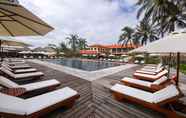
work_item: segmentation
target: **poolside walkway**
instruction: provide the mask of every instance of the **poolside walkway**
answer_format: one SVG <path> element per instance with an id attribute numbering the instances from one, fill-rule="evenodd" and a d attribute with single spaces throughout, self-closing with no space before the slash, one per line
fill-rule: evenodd
<path id="1" fill-rule="evenodd" d="M 62 85 L 58 88 L 61 88 L 67 86 L 68 86 L 79 92 L 81 96 L 79 100 L 76 103 L 71 109 L 67 109 L 61 108 L 45 116 L 42 117 L 44 118 L 160 118 L 164 117 L 160 114 L 151 110 L 145 109 L 144 107 L 126 102 L 124 103 L 119 102 L 113 99 L 111 94 L 108 88 L 102 85 L 100 80 L 103 80 L 103 78 L 91 82 L 62 72 L 54 69 L 52 69 L 47 66 L 41 65 L 35 63 L 31 63 L 29 64 L 41 71 L 44 72 L 45 76 L 44 79 L 56 79 L 60 81 Z M 124 73 L 127 75 L 131 73 L 137 67 L 134 67 L 130 69 L 123 70 L 122 73 Z M 118 79 L 123 77 L 123 75 L 120 76 L 120 72 L 111 76 L 104 77 L 104 78 L 108 78 L 109 81 L 112 77 L 119 77 Z"/>
<path id="2" fill-rule="evenodd" d="M 65 66 L 55 64 L 44 61 L 36 60 L 27 60 L 30 62 L 36 63 L 56 70 L 67 73 L 71 75 L 73 75 L 77 77 L 81 77 L 79 78 L 84 79 L 89 81 L 93 81 L 101 78 L 105 76 L 108 76 L 121 71 L 137 66 L 136 64 L 127 64 L 119 66 L 113 67 L 108 68 L 95 71 L 85 71 L 78 69 L 72 68 Z"/>

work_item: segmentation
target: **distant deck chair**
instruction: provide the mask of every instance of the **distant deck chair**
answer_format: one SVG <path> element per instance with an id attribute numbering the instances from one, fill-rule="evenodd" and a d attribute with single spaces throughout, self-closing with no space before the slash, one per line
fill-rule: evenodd
<path id="1" fill-rule="evenodd" d="M 135 72 L 133 75 L 134 78 L 139 79 L 150 81 L 152 82 L 162 77 L 163 76 L 164 76 L 169 73 L 168 72 L 166 69 L 154 75 L 150 74 L 146 74 L 140 73 Z"/>
<path id="2" fill-rule="evenodd" d="M 153 69 L 144 69 L 136 70 L 137 73 L 149 74 L 154 75 L 160 73 L 162 70 L 163 72 L 164 67 L 159 67 L 161 68 Z"/>
<path id="3" fill-rule="evenodd" d="M 154 93 L 149 92 L 139 89 L 133 88 L 128 86 L 117 84 L 111 88 L 111 90 L 112 94 L 115 99 L 119 101 L 121 101 L 125 99 L 130 101 L 141 105 L 147 108 L 149 108 L 164 114 L 165 115 L 169 118 L 178 118 L 178 117 L 175 111 L 172 111 L 164 108 L 161 106 L 168 104 L 172 102 L 174 102 L 178 101 L 179 98 L 183 97 L 183 95 L 179 89 L 174 85 L 170 85 L 165 88 L 158 91 Z"/>
<path id="4" fill-rule="evenodd" d="M 164 65 L 161 63 L 157 64 L 159 65 L 152 64 L 144 66 L 142 69 L 156 69 L 162 67 Z"/>
<path id="5" fill-rule="evenodd" d="M 7 66 L 3 64 L 2 66 L 12 72 L 16 74 L 21 73 L 25 73 L 36 72 L 38 70 L 36 68 L 32 68 L 22 69 L 12 69 Z"/>
<path id="6" fill-rule="evenodd" d="M 16 74 L 7 69 L 3 67 L 1 67 L 0 70 L 6 77 L 8 77 L 12 78 L 13 82 L 15 79 L 15 81 L 25 79 L 36 79 L 37 78 L 38 79 L 43 76 L 44 76 L 44 73 L 40 72 L 34 72 L 26 73 L 22 73 Z"/>
<path id="7" fill-rule="evenodd" d="M 30 65 L 26 64 L 19 65 L 21 64 L 15 65 L 13 65 L 9 64 L 11 65 L 4 63 L 2 64 L 14 70 L 17 69 L 25 69 L 32 68 Z"/>
<path id="8" fill-rule="evenodd" d="M 0 93 L 0 99 L 1 97 L 0 104 L 0 116 L 4 117 L 5 118 L 39 118 L 39 117 L 49 113 L 49 112 L 53 111 L 58 108 L 62 107 L 71 108 L 75 102 L 80 96 L 76 91 L 68 87 L 66 87 L 64 88 L 50 92 L 37 96 L 27 99 L 23 99 L 7 95 L 6 94 Z"/>
<path id="9" fill-rule="evenodd" d="M 156 80 L 153 82 L 146 81 L 137 79 L 129 78 L 130 77 L 125 77 L 122 79 L 121 80 L 122 83 L 128 86 L 130 86 L 136 88 L 137 88 L 148 91 L 153 92 L 157 91 L 164 88 L 169 84 L 171 83 L 171 79 L 169 79 L 165 76 L 161 77 L 161 78 Z"/>
<path id="10" fill-rule="evenodd" d="M 48 80 L 37 82 L 32 83 L 28 84 L 20 85 L 2 76 L 0 76 L 0 85 L 5 87 L 8 88 L 24 88 L 26 89 L 26 93 L 39 90 L 44 89 L 46 89 L 46 91 L 50 90 L 54 90 L 56 87 L 60 85 L 60 82 L 54 79 Z"/>

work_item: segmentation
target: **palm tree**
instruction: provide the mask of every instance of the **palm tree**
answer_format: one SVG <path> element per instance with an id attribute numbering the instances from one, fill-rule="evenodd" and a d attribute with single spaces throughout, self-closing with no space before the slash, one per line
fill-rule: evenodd
<path id="1" fill-rule="evenodd" d="M 123 33 L 121 34 L 119 38 L 118 43 L 121 43 L 122 45 L 126 45 L 130 43 L 131 44 L 136 43 L 135 41 L 134 43 L 133 35 L 134 31 L 135 30 L 130 27 L 127 26 L 122 29 Z"/>
<path id="2" fill-rule="evenodd" d="M 87 42 L 86 39 L 82 38 L 79 38 L 79 49 L 81 50 L 86 49 L 88 45 L 87 46 Z"/>
<path id="3" fill-rule="evenodd" d="M 59 46 L 60 50 L 61 51 L 65 53 L 65 52 L 69 50 L 65 42 L 61 42 Z"/>
<path id="4" fill-rule="evenodd" d="M 150 24 L 149 21 L 145 20 L 141 21 L 139 25 L 137 25 L 136 31 L 134 35 L 134 39 L 136 39 L 141 42 L 142 45 L 147 44 L 147 42 L 151 42 L 157 40 L 158 40 L 157 31 L 156 26 Z"/>
<path id="5" fill-rule="evenodd" d="M 159 35 L 160 33 L 163 37 L 163 34 L 167 32 L 171 32 L 175 30 L 176 27 L 186 27 L 186 20 L 185 5 L 184 7 L 185 3 L 186 5 L 185 0 L 138 0 L 137 5 L 141 6 L 140 7 L 138 11 L 137 17 L 140 18 L 140 16 L 143 16 L 143 20 L 152 20 L 152 23 L 155 24 L 159 25 Z"/>
<path id="6" fill-rule="evenodd" d="M 69 40 L 69 44 L 71 47 L 73 52 L 75 53 L 77 51 L 77 47 L 79 40 L 79 36 L 75 34 L 70 34 L 69 37 L 66 37 L 67 40 Z"/>

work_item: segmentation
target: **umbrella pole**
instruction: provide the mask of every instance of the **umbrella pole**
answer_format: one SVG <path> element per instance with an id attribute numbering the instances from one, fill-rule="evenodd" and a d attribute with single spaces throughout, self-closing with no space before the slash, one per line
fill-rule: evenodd
<path id="1" fill-rule="evenodd" d="M 170 78 L 170 74 L 171 62 L 171 56 L 172 58 L 171 52 L 169 56 L 168 69 L 168 78 Z"/>
<path id="2" fill-rule="evenodd" d="M 2 40 L 0 40 L 0 54 L 1 60 L 0 60 L 2 63 L 2 49 L 1 44 L 2 46 Z"/>
<path id="3" fill-rule="evenodd" d="M 178 51 L 177 56 L 177 74 L 176 78 L 177 76 L 176 80 L 176 84 L 178 87 L 179 80 L 179 76 L 180 64 L 180 53 Z"/>

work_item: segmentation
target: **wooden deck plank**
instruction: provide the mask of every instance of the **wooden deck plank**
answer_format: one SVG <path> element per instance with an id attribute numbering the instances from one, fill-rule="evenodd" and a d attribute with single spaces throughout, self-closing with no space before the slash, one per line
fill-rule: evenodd
<path id="1" fill-rule="evenodd" d="M 103 86 L 97 82 L 90 82 L 77 77 L 48 68 L 37 64 L 31 63 L 30 64 L 30 65 L 36 68 L 40 71 L 44 73 L 45 75 L 44 79 L 56 79 L 60 81 L 62 85 L 58 88 L 61 88 L 67 86 L 68 86 L 75 90 L 79 93 L 81 97 L 80 98 L 71 109 L 67 109 L 61 108 L 54 111 L 41 118 L 160 118 L 163 117 L 156 112 L 151 112 L 151 110 L 144 109 L 141 109 L 141 107 L 133 107 L 136 105 L 131 105 L 128 103 L 122 103 L 117 101 L 113 99 L 109 89 Z M 109 79 L 116 78 L 118 78 L 119 75 L 121 79 L 123 75 L 117 74 L 112 76 L 110 77 L 109 75 Z M 142 111 L 147 110 L 147 112 Z"/>

